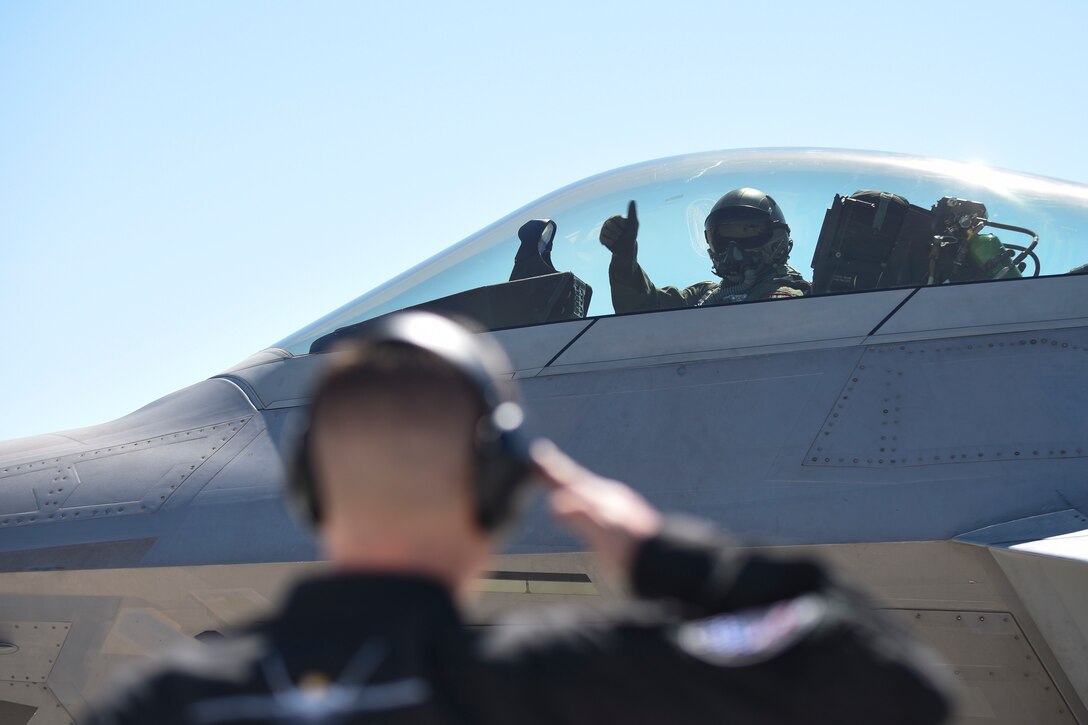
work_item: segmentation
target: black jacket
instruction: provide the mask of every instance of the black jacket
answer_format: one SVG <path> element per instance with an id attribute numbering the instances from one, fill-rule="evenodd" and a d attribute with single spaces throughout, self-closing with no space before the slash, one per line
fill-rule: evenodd
<path id="1" fill-rule="evenodd" d="M 805 561 L 774 561 L 738 551 L 705 526 L 673 523 L 638 551 L 631 580 L 643 601 L 621 609 L 607 623 L 586 621 L 575 610 L 557 609 L 545 623 L 466 628 L 446 590 L 431 581 L 406 577 L 330 575 L 301 584 L 270 623 L 256 625 L 246 634 L 176 653 L 136 681 L 117 689 L 95 710 L 94 723 L 248 723 L 252 722 L 554 724 L 811 723 L 934 723 L 943 721 L 948 707 L 939 685 L 931 678 L 926 654 L 851 592 L 832 583 L 820 567 Z"/>

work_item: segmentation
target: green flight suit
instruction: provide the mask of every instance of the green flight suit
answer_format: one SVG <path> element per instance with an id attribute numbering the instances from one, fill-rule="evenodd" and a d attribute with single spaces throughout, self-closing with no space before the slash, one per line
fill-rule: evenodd
<path id="1" fill-rule="evenodd" d="M 811 284 L 804 279 L 801 274 L 788 265 L 784 264 L 771 268 L 757 279 L 753 287 L 743 293 L 713 300 L 714 294 L 722 286 L 717 282 L 701 282 L 682 289 L 671 286 L 656 288 L 634 256 L 614 254 L 609 267 L 609 275 L 614 312 L 623 313 L 701 306 L 705 304 L 726 304 L 743 301 L 798 297 L 806 295 L 811 290 Z"/>

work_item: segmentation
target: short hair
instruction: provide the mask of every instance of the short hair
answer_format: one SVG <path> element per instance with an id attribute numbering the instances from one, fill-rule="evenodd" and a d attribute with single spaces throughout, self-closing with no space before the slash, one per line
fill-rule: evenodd
<path id="1" fill-rule="evenodd" d="M 393 409 L 401 420 L 421 419 L 432 416 L 438 411 L 448 411 L 451 405 L 463 401 L 467 404 L 466 431 L 475 435 L 475 423 L 485 414 L 485 403 L 479 390 L 461 370 L 435 353 L 404 342 L 394 341 L 369 341 L 364 339 L 345 342 L 339 346 L 315 391 L 310 408 L 311 427 L 317 427 L 326 416 L 354 412 L 350 410 L 357 405 L 365 408 L 368 401 Z"/>

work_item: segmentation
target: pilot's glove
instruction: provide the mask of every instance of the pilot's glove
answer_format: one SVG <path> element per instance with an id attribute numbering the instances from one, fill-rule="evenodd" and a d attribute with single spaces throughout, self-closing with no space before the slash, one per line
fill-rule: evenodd
<path id="1" fill-rule="evenodd" d="M 606 220 L 602 226 L 600 234 L 600 242 L 615 255 L 633 257 L 636 252 L 636 242 L 639 225 L 635 200 L 630 200 L 627 217 L 617 215 Z"/>

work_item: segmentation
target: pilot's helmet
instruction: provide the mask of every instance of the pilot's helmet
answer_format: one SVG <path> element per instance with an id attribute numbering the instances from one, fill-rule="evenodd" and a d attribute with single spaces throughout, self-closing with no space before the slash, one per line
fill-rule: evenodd
<path id="1" fill-rule="evenodd" d="M 719 199 L 705 220 L 705 236 L 714 271 L 720 278 L 743 279 L 747 271 L 750 276 L 765 266 L 785 263 L 792 246 L 789 227 L 780 208 L 771 196 L 752 188 L 741 188 L 729 192 Z"/>

